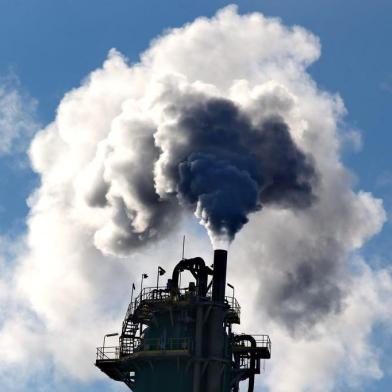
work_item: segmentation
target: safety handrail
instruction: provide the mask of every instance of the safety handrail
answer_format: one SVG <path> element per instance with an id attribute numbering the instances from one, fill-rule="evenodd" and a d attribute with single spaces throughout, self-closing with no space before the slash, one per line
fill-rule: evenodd
<path id="1" fill-rule="evenodd" d="M 269 349 L 270 352 L 271 350 L 271 341 L 269 335 L 251 335 L 255 340 L 256 343 L 256 347 L 265 347 Z M 248 340 L 241 340 L 237 342 L 234 342 L 234 345 L 238 347 L 251 347 L 251 342 Z"/>
<path id="2" fill-rule="evenodd" d="M 126 314 L 126 319 L 128 319 L 143 302 L 147 303 L 162 302 L 167 302 L 173 300 L 184 299 L 190 296 L 197 296 L 197 286 L 194 290 L 190 291 L 189 288 L 184 288 L 178 289 L 175 295 L 171 291 L 164 287 L 147 287 L 142 289 L 141 293 L 129 304 Z M 235 313 L 239 318 L 240 316 L 241 308 L 237 299 L 233 296 L 225 296 L 225 303 L 229 305 L 229 310 Z M 211 299 L 211 292 L 208 292 L 206 298 Z"/>
<path id="3" fill-rule="evenodd" d="M 225 303 L 227 303 L 228 304 L 230 308 L 229 310 L 233 312 L 239 317 L 240 317 L 241 310 L 241 306 L 239 304 L 238 300 L 233 296 L 225 296 Z"/>
<path id="4" fill-rule="evenodd" d="M 112 346 L 110 347 L 97 347 L 97 360 L 111 360 L 118 359 L 119 357 L 120 351 L 120 347 L 118 346 Z"/>
<path id="5" fill-rule="evenodd" d="M 136 352 L 151 351 L 168 351 L 183 350 L 187 351 L 191 350 L 191 339 L 187 338 L 169 338 L 165 340 L 158 338 L 142 339 L 137 345 L 133 346 L 129 346 L 126 351 L 126 355 L 132 354 Z M 118 346 L 116 347 L 97 347 L 97 360 L 114 360 L 119 359 L 120 355 L 120 347 Z"/>

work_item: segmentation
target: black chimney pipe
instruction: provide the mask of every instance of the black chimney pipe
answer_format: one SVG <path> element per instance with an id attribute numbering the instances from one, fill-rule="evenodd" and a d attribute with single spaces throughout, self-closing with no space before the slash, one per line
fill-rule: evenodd
<path id="1" fill-rule="evenodd" d="M 227 262 L 227 251 L 222 249 L 214 250 L 214 261 L 213 276 L 213 280 L 212 301 L 220 303 L 224 303 L 225 297 L 226 276 Z"/>

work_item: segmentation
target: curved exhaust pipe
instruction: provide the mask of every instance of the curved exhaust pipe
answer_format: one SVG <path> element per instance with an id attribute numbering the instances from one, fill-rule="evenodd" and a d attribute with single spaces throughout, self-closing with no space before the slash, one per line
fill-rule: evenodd
<path id="1" fill-rule="evenodd" d="M 234 337 L 236 342 L 246 341 L 250 342 L 252 348 L 256 348 L 258 346 L 254 337 L 250 335 L 238 335 Z M 255 375 L 253 372 L 249 375 L 248 388 L 248 392 L 254 392 L 254 385 Z M 254 353 L 252 352 L 250 359 L 250 369 L 255 369 L 256 361 Z"/>

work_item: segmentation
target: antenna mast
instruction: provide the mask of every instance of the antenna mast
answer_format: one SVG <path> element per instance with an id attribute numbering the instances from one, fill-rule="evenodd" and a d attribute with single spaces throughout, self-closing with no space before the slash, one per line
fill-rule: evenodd
<path id="1" fill-rule="evenodd" d="M 184 234 L 183 238 L 182 249 L 182 260 L 184 260 L 185 248 L 185 240 L 186 238 Z"/>

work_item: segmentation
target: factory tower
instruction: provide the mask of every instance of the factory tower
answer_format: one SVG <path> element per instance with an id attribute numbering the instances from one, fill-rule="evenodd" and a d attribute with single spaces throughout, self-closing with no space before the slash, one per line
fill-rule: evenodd
<path id="1" fill-rule="evenodd" d="M 240 382 L 247 380 L 248 392 L 254 392 L 254 376 L 260 373 L 261 361 L 271 357 L 271 343 L 268 335 L 237 334 L 233 332 L 233 324 L 240 324 L 240 307 L 234 296 L 225 295 L 226 281 L 227 250 L 215 250 L 213 265 L 210 269 L 201 257 L 182 259 L 175 267 L 172 274 L 165 287 L 152 287 L 142 288 L 140 294 L 130 302 L 123 324 L 118 346 L 105 346 L 97 348 L 96 366 L 114 380 L 124 382 L 133 392 L 238 392 Z M 180 273 L 188 270 L 194 278 L 186 287 L 180 287 Z M 158 275 L 164 271 L 158 268 Z M 105 337 L 117 335 L 109 334 Z"/>

